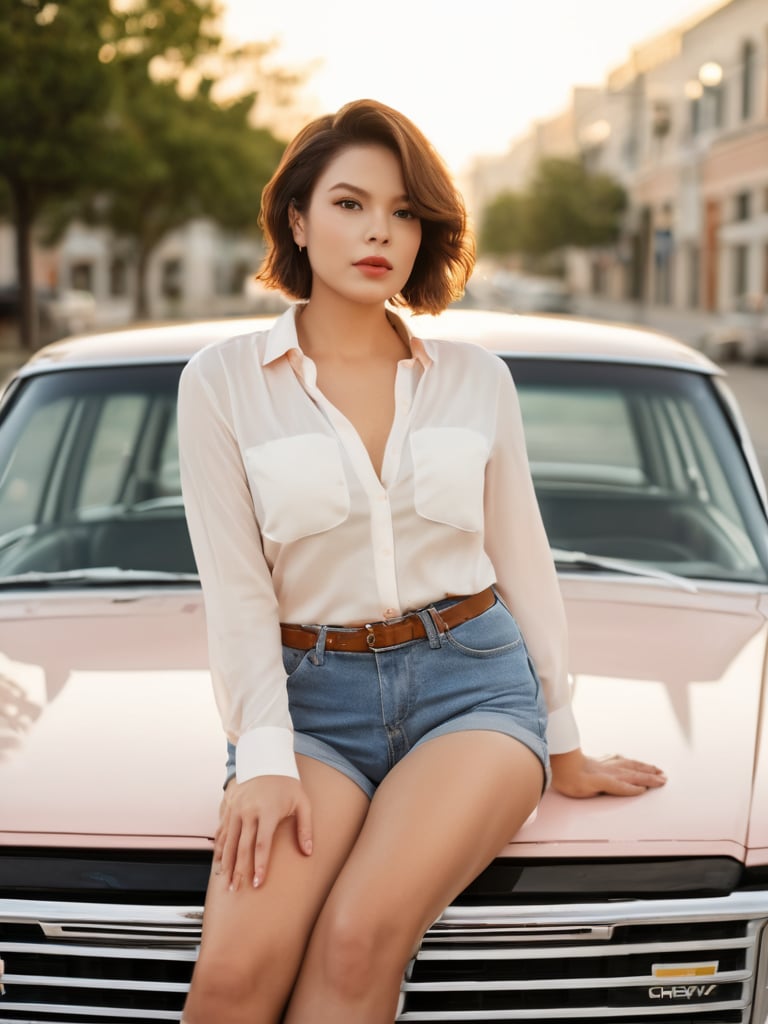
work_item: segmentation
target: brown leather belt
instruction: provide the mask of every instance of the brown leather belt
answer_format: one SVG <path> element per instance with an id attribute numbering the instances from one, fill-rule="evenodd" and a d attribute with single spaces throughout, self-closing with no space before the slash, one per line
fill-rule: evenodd
<path id="1" fill-rule="evenodd" d="M 325 648 L 330 651 L 355 652 L 366 652 L 395 646 L 414 640 L 427 638 L 427 633 L 421 618 L 415 613 L 411 613 L 393 622 L 377 622 L 358 627 L 346 628 L 326 627 Z M 492 607 L 497 599 L 491 587 L 479 593 L 459 600 L 454 604 L 440 610 L 428 609 L 439 633 L 458 626 L 476 617 Z M 282 641 L 285 646 L 301 650 L 310 650 L 317 645 L 320 628 L 291 624 L 281 624 Z"/>

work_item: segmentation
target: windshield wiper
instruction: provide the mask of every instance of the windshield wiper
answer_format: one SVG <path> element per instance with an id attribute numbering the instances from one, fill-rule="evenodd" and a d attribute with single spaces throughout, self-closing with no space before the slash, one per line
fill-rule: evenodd
<path id="1" fill-rule="evenodd" d="M 10 576 L 0 577 L 0 588 L 10 588 L 27 587 L 35 588 L 73 585 L 84 586 L 137 585 L 151 583 L 171 584 L 182 583 L 199 583 L 199 576 L 195 573 L 129 569 L 122 569 L 118 567 L 96 567 L 73 570 L 50 572 L 28 572 Z"/>
<path id="2" fill-rule="evenodd" d="M 604 570 L 621 574 L 631 575 L 658 580 L 672 584 L 692 593 L 698 593 L 698 588 L 693 582 L 686 578 L 646 564 L 630 560 L 594 555 L 583 552 L 554 548 L 552 552 L 556 566 L 566 566 L 589 570 Z"/>

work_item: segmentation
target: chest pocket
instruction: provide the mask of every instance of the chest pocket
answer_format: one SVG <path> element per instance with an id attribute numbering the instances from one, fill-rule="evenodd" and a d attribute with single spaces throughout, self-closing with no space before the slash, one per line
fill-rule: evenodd
<path id="1" fill-rule="evenodd" d="M 485 469 L 488 456 L 488 444 L 486 438 L 478 432 L 463 428 L 425 428 L 413 432 L 410 439 L 414 470 L 416 512 L 425 518 L 452 526 L 467 532 L 477 532 L 483 529 L 483 497 Z"/>
<path id="2" fill-rule="evenodd" d="M 262 535 L 279 543 L 287 543 L 332 529 L 347 519 L 350 511 L 350 496 L 338 443 L 335 439 L 321 434 L 305 434 L 275 440 L 247 449 L 244 454 L 247 471 L 263 508 Z"/>

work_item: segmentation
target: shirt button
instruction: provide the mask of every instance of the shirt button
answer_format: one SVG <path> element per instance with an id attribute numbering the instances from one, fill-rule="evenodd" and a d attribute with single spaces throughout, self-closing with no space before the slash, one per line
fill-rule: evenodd
<path id="1" fill-rule="evenodd" d="M 385 609 L 383 617 L 386 619 L 392 618 L 396 616 L 396 609 L 390 608 Z"/>

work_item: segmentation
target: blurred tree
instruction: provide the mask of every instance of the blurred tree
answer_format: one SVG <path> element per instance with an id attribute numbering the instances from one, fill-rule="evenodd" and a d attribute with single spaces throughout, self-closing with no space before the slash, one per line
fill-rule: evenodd
<path id="1" fill-rule="evenodd" d="M 23 344 L 34 348 L 36 339 L 31 266 L 32 229 L 44 221 L 51 239 L 76 215 L 103 223 L 134 240 L 139 277 L 137 310 L 146 312 L 144 278 L 148 257 L 165 233 L 194 216 L 207 215 L 230 227 L 255 226 L 261 187 L 279 158 L 282 146 L 268 130 L 251 128 L 250 117 L 258 94 L 252 91 L 223 105 L 213 101 L 214 90 L 244 58 L 241 52 L 227 53 L 218 34 L 219 0 L 14 0 L 0 0 L 0 180 L 7 182 L 17 240 L 17 274 L 22 295 L 21 330 Z M 296 78 L 259 68 L 263 78 L 279 80 L 285 91 Z M 247 54 L 253 81 L 256 61 L 253 46 Z M 255 44 L 261 56 L 270 51 L 270 44 Z"/>
<path id="2" fill-rule="evenodd" d="M 31 262 L 32 228 L 48 200 L 70 193 L 88 179 L 100 146 L 103 120 L 111 95 L 110 80 L 98 58 L 102 25 L 109 16 L 109 0 L 67 0 L 66 4 L 47 3 L 42 0 L 0 0 L 0 177 L 7 187 L 16 237 L 17 278 L 20 291 L 21 342 L 28 347 L 35 347 L 36 325 Z"/>
<path id="3" fill-rule="evenodd" d="M 279 161 L 283 146 L 268 130 L 252 127 L 251 119 L 259 94 L 253 88 L 229 101 L 216 102 L 217 88 L 231 79 L 246 80 L 242 63 L 246 62 L 249 84 L 299 81 L 278 70 L 267 72 L 262 63 L 272 44 L 253 44 L 245 51 L 224 49 L 217 30 L 218 0 L 125 0 L 112 20 L 99 58 L 111 67 L 114 78 L 113 99 L 104 129 L 106 158 L 100 168 L 100 187 L 64 215 L 67 220 L 75 213 L 89 223 L 102 224 L 132 243 L 136 268 L 135 317 L 148 316 L 147 271 L 152 253 L 167 234 L 196 217 L 208 217 L 231 229 L 256 230 L 261 190 Z"/>
<path id="4" fill-rule="evenodd" d="M 548 157 L 539 163 L 528 190 L 529 233 L 526 240 L 528 251 L 534 254 L 545 254 L 567 246 L 588 247 L 610 244 L 618 239 L 623 214 L 627 200 L 625 190 L 611 176 L 588 172 L 579 160 Z"/>
<path id="5" fill-rule="evenodd" d="M 527 196 L 518 192 L 508 191 L 500 194 L 484 209 L 479 232 L 478 247 L 481 252 L 492 255 L 502 256 L 515 252 L 523 252 L 526 247 L 526 212 Z"/>
<path id="6" fill-rule="evenodd" d="M 591 173 L 576 159 L 546 158 L 540 161 L 525 192 L 501 194 L 485 208 L 481 222 L 480 243 L 481 251 L 497 255 L 519 253 L 530 258 L 541 258 L 567 246 L 589 247 L 610 244 L 618 238 L 627 198 L 623 187 L 609 175 Z"/>
<path id="7" fill-rule="evenodd" d="M 252 93 L 222 107 L 211 99 L 212 80 L 202 78 L 181 96 L 174 81 L 155 81 L 147 76 L 137 75 L 135 67 L 123 67 L 121 95 L 112 112 L 109 127 L 111 154 L 102 188 L 79 211 L 88 222 L 105 224 L 118 235 L 132 240 L 136 269 L 135 315 L 142 318 L 148 314 L 146 274 L 151 254 L 166 235 L 195 217 L 208 217 L 229 228 L 245 231 L 256 231 L 261 191 L 276 165 L 284 147 L 268 130 L 251 127 L 250 116 L 256 97 Z"/>

